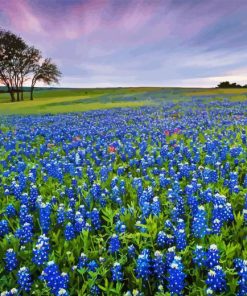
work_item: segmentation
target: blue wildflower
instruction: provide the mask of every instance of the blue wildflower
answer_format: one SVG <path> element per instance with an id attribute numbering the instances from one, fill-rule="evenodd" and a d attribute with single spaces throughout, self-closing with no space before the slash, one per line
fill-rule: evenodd
<path id="1" fill-rule="evenodd" d="M 154 216 L 159 216 L 159 215 L 161 212 L 161 206 L 160 202 L 159 197 L 157 197 L 157 196 L 153 198 L 153 202 L 151 204 L 151 211 Z"/>
<path id="2" fill-rule="evenodd" d="M 122 266 L 119 264 L 121 263 L 115 262 L 112 268 L 111 269 L 112 275 L 112 279 L 114 282 L 121 281 L 119 282 L 123 281 L 123 277 Z"/>
<path id="3" fill-rule="evenodd" d="M 238 284 L 239 286 L 237 296 L 243 296 L 247 295 L 247 262 L 246 260 L 236 259 L 235 262 L 235 267 L 238 273 L 239 278 L 238 280 Z"/>
<path id="4" fill-rule="evenodd" d="M 193 235 L 197 238 L 204 238 L 207 233 L 207 221 L 205 209 L 203 206 L 199 206 L 197 211 L 192 221 L 192 229 Z"/>
<path id="5" fill-rule="evenodd" d="M 150 252 L 148 249 L 144 249 L 138 257 L 137 261 L 136 270 L 136 274 L 137 278 L 141 278 L 145 281 L 147 281 L 151 275 L 151 263 Z"/>
<path id="6" fill-rule="evenodd" d="M 166 235 L 164 231 L 159 231 L 158 234 L 156 241 L 158 246 L 161 248 L 165 248 L 164 247 L 166 243 Z"/>
<path id="7" fill-rule="evenodd" d="M 41 235 L 38 239 L 38 241 L 33 250 L 33 256 L 32 261 L 38 266 L 42 265 L 48 261 L 50 248 L 49 239 L 50 238 L 47 238 L 45 234 L 43 235 Z"/>
<path id="8" fill-rule="evenodd" d="M 166 269 L 164 260 L 163 259 L 163 255 L 160 251 L 156 251 L 154 255 L 153 263 L 152 268 L 153 266 L 153 272 L 156 278 L 160 281 L 162 281 L 164 279 L 165 275 L 165 269 Z"/>
<path id="9" fill-rule="evenodd" d="M 56 265 L 54 261 L 49 261 L 47 264 L 40 277 L 41 280 L 45 281 L 47 285 L 51 292 L 52 293 L 57 296 L 61 294 L 58 293 L 62 291 L 64 292 L 64 290 L 66 291 L 68 287 L 69 278 L 67 274 L 65 273 L 60 273 L 58 266 Z"/>
<path id="10" fill-rule="evenodd" d="M 75 238 L 75 230 L 73 224 L 72 225 L 69 221 L 65 227 L 64 234 L 65 238 L 67 241 L 71 240 Z"/>
<path id="11" fill-rule="evenodd" d="M 165 259 L 166 268 L 168 268 L 170 266 L 174 259 L 176 255 L 175 251 L 176 249 L 176 247 L 174 246 L 169 248 L 168 249 L 166 255 L 166 261 Z"/>
<path id="12" fill-rule="evenodd" d="M 202 246 L 197 245 L 196 248 L 193 253 L 194 257 L 193 255 L 193 262 L 199 267 L 205 266 L 206 262 L 206 252 L 204 251 Z"/>
<path id="13" fill-rule="evenodd" d="M 25 222 L 23 226 L 16 231 L 15 236 L 20 239 L 21 244 L 25 244 L 31 241 L 33 236 L 33 225 L 29 223 Z"/>
<path id="14" fill-rule="evenodd" d="M 83 253 L 82 252 L 79 258 L 77 268 L 80 269 L 87 267 L 88 261 L 88 260 L 87 256 Z"/>
<path id="15" fill-rule="evenodd" d="M 51 205 L 48 203 L 41 203 L 39 206 L 39 213 L 40 225 L 43 232 L 43 233 L 47 234 L 50 228 L 51 220 Z"/>
<path id="16" fill-rule="evenodd" d="M 247 295 L 247 265 L 245 264 L 242 269 L 238 272 L 240 278 L 239 278 L 238 282 L 239 288 L 238 294 L 236 295 L 241 296 Z"/>
<path id="17" fill-rule="evenodd" d="M 0 223 L 0 237 L 5 237 L 3 236 L 9 233 L 9 228 L 8 221 L 6 220 L 1 220 Z"/>
<path id="18" fill-rule="evenodd" d="M 208 287 L 209 288 L 215 292 L 222 292 L 226 290 L 226 279 L 224 271 L 223 271 L 221 266 L 217 265 L 215 266 L 208 272 L 208 276 L 206 280 L 206 283 Z"/>
<path id="19" fill-rule="evenodd" d="M 27 292 L 27 293 L 30 292 L 32 283 L 31 278 L 30 272 L 28 268 L 27 267 L 24 267 L 20 268 L 17 274 L 17 282 L 20 288 L 20 290 Z"/>
<path id="20" fill-rule="evenodd" d="M 206 263 L 207 267 L 211 268 L 217 265 L 219 265 L 219 261 L 220 257 L 219 251 L 216 245 L 215 244 L 211 244 L 213 245 L 210 245 L 209 250 L 207 252 L 207 256 Z"/>
<path id="21" fill-rule="evenodd" d="M 186 238 L 186 234 L 184 229 L 180 229 L 175 231 L 176 246 L 178 251 L 181 251 L 185 249 L 187 245 Z"/>
<path id="22" fill-rule="evenodd" d="M 65 215 L 66 217 L 65 213 L 64 204 L 60 204 L 58 209 L 57 212 L 57 223 L 59 224 L 63 224 L 65 220 Z"/>
<path id="23" fill-rule="evenodd" d="M 101 226 L 100 214 L 98 210 L 95 208 L 94 208 L 91 213 L 91 219 L 92 225 L 95 230 L 99 230 Z"/>
<path id="24" fill-rule="evenodd" d="M 114 253 L 119 251 L 120 247 L 120 242 L 119 238 L 116 234 L 112 234 L 114 235 L 110 238 L 109 243 L 109 247 L 108 249 L 109 253 Z"/>
<path id="25" fill-rule="evenodd" d="M 106 166 L 102 166 L 101 170 L 100 171 L 100 177 L 102 182 L 106 182 L 108 178 L 108 170 Z"/>
<path id="26" fill-rule="evenodd" d="M 99 296 L 101 293 L 99 287 L 97 285 L 93 285 L 90 290 L 90 295 L 95 296 Z"/>
<path id="27" fill-rule="evenodd" d="M 20 225 L 24 225 L 26 223 L 30 223 L 32 219 L 32 217 L 30 221 L 30 217 L 29 210 L 28 206 L 23 204 L 24 205 L 21 205 L 19 214 L 20 220 Z"/>
<path id="28" fill-rule="evenodd" d="M 222 226 L 223 226 L 223 221 L 216 218 L 216 219 L 213 220 L 211 228 L 212 228 L 212 233 L 215 234 L 220 234 Z"/>
<path id="29" fill-rule="evenodd" d="M 135 258 L 136 252 L 135 246 L 133 244 L 129 246 L 128 247 L 128 256 L 131 258 Z"/>
<path id="30" fill-rule="evenodd" d="M 6 214 L 8 218 L 12 218 L 16 216 L 16 211 L 15 207 L 11 204 L 8 204 L 5 210 Z"/>
<path id="31" fill-rule="evenodd" d="M 31 209 L 35 209 L 36 205 L 36 202 L 39 194 L 36 185 L 32 185 L 30 189 L 30 196 L 29 201 Z"/>
<path id="32" fill-rule="evenodd" d="M 18 265 L 17 257 L 16 254 L 13 249 L 8 249 L 5 254 L 4 260 L 5 262 L 5 266 L 7 271 L 10 272 L 16 269 Z"/>
<path id="33" fill-rule="evenodd" d="M 118 220 L 116 223 L 115 230 L 117 233 L 124 233 L 126 230 L 126 226 L 122 221 Z"/>
<path id="34" fill-rule="evenodd" d="M 185 286 L 185 280 L 186 276 L 184 272 L 183 271 L 183 266 L 181 262 L 181 258 L 176 256 L 168 269 L 168 274 L 167 278 L 168 284 L 168 289 L 172 296 L 173 295 L 182 295 L 182 292 Z"/>
<path id="35" fill-rule="evenodd" d="M 89 262 L 87 266 L 89 271 L 95 272 L 99 266 L 97 262 L 94 260 L 93 260 Z"/>

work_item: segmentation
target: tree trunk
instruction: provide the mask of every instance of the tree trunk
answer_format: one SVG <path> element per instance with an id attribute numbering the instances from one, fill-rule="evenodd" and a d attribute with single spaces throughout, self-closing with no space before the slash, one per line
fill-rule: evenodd
<path id="1" fill-rule="evenodd" d="M 33 96 L 34 86 L 31 86 L 30 93 L 30 100 L 33 100 Z"/>
<path id="2" fill-rule="evenodd" d="M 15 102 L 15 96 L 13 90 L 10 90 L 11 102 Z"/>
<path id="3" fill-rule="evenodd" d="M 36 83 L 36 79 L 35 74 L 33 78 L 32 77 L 30 92 L 30 100 L 33 100 L 33 96 L 34 88 Z"/>
<path id="4" fill-rule="evenodd" d="M 15 102 L 15 96 L 12 88 L 8 85 L 6 85 L 9 93 L 10 93 L 11 101 L 11 102 Z"/>
<path id="5" fill-rule="evenodd" d="M 24 95 L 23 84 L 23 80 L 22 78 L 20 85 L 21 97 L 21 101 L 25 100 L 24 99 Z"/>
<path id="6" fill-rule="evenodd" d="M 20 93 L 18 88 L 16 89 L 17 93 L 17 100 L 19 103 L 20 99 Z"/>

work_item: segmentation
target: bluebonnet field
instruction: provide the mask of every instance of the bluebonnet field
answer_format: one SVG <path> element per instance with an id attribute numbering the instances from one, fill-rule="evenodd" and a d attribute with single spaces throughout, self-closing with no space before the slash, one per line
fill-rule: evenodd
<path id="1" fill-rule="evenodd" d="M 161 106 L 93 111 L 83 113 L 31 116 L 1 116 L 0 168 L 1 172 L 0 265 L 0 279 L 1 295 L 124 295 L 128 296 L 153 295 L 247 295 L 247 196 L 247 141 L 246 137 L 247 123 L 247 102 L 191 100 L 180 104 L 168 103 Z"/>

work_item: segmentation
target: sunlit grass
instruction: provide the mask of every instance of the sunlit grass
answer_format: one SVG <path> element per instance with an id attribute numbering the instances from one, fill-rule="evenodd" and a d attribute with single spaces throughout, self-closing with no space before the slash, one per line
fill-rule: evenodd
<path id="1" fill-rule="evenodd" d="M 228 99 L 231 101 L 236 101 L 234 102 L 239 101 L 243 101 L 247 100 L 247 94 L 245 95 L 238 95 L 232 96 Z"/>
<path id="2" fill-rule="evenodd" d="M 60 98 L 83 97 L 88 97 L 104 95 L 122 95 L 127 94 L 142 93 L 154 91 L 159 91 L 164 89 L 165 88 L 157 87 L 131 87 L 129 88 L 99 88 L 89 89 L 85 88 L 79 89 L 51 89 L 35 91 L 34 94 L 34 98 L 37 99 L 47 100 Z M 3 102 L 8 102 L 10 101 L 10 97 L 8 93 L 4 93 L 0 94 L 0 103 Z M 25 100 L 29 100 L 30 96 L 29 92 L 25 92 L 24 94 L 24 98 Z"/>
<path id="3" fill-rule="evenodd" d="M 152 104 L 149 97 L 142 97 L 142 95 L 152 93 L 157 93 L 164 90 L 164 88 L 148 87 L 138 87 L 136 88 L 115 88 L 93 89 L 62 89 L 44 90 L 35 92 L 35 97 L 34 101 L 29 101 L 29 93 L 24 93 L 24 101 L 11 103 L 10 101 L 9 94 L 2 94 L 0 101 L 0 113 L 5 114 L 28 114 L 70 112 L 85 111 L 89 110 L 102 109 L 121 107 L 134 107 Z"/>
<path id="4" fill-rule="evenodd" d="M 189 96 L 203 96 L 223 94 L 229 95 L 233 94 L 247 94 L 247 88 L 236 88 L 230 89 L 232 88 L 226 89 L 220 89 L 216 88 L 218 89 L 205 89 L 195 90 L 189 91 L 184 93 L 184 95 Z"/>
<path id="5" fill-rule="evenodd" d="M 84 103 L 78 104 L 64 105 L 48 106 L 45 104 L 32 104 L 32 102 L 23 102 L 15 104 L 1 104 L 1 114 L 28 114 L 57 113 L 76 112 L 101 109 L 106 109 L 122 107 L 137 107 L 151 104 L 151 102 L 145 101 L 138 101 L 136 102 L 121 102 L 99 103 L 92 103 L 82 104 Z"/>

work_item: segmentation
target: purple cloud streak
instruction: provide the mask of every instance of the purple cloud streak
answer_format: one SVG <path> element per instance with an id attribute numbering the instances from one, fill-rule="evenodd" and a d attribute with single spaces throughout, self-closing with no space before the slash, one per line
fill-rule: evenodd
<path id="1" fill-rule="evenodd" d="M 19 34 L 30 43 L 42 49 L 44 55 L 50 56 L 58 62 L 64 75 L 63 84 L 69 86 L 88 86 L 155 85 L 198 85 L 208 79 L 208 85 L 214 85 L 212 77 L 227 77 L 228 73 L 247 66 L 247 59 L 244 55 L 247 45 L 247 24 L 245 15 L 247 14 L 247 2 L 243 0 L 228 1 L 220 0 L 199 1 L 195 0 L 124 0 L 90 0 L 85 1 L 67 0 L 54 1 L 48 0 L 9 0 L 0 2 L 0 26 L 11 30 Z M 210 62 L 210 70 L 205 64 L 205 60 Z M 242 79 L 247 79 L 247 75 L 241 74 Z M 227 63 L 223 62 L 228 55 Z"/>

